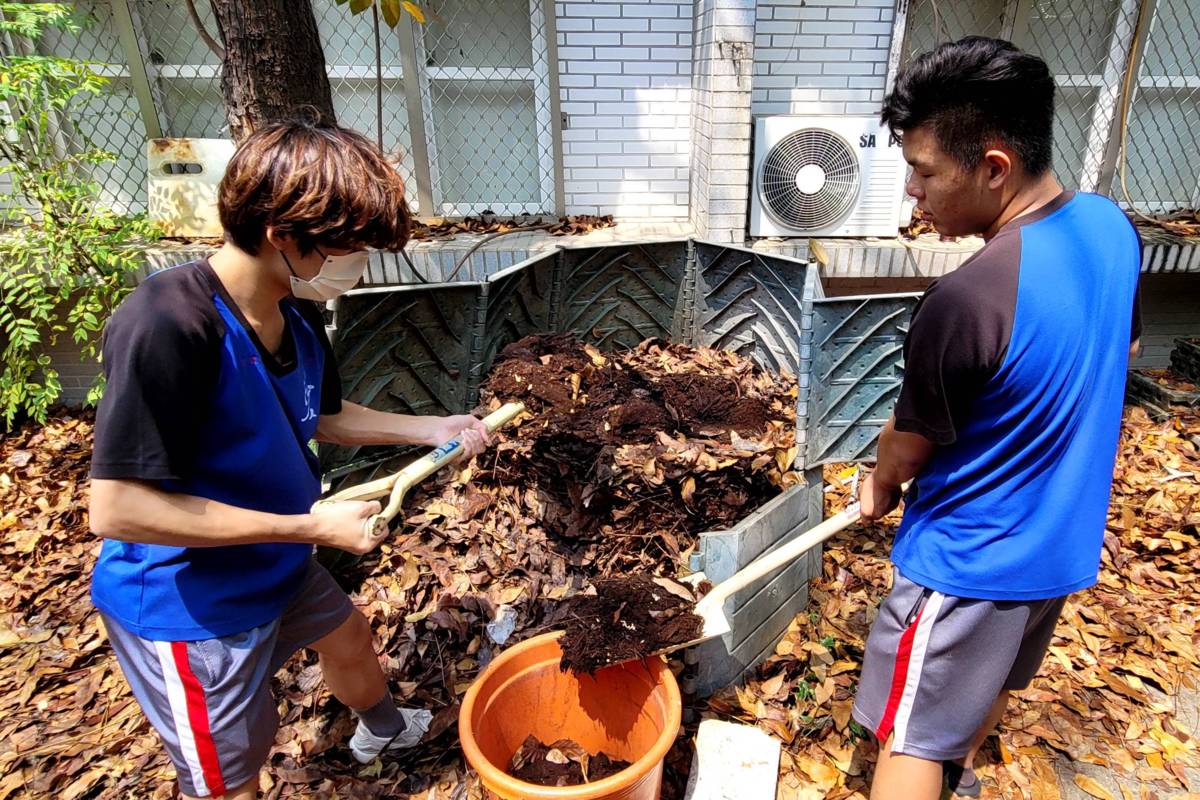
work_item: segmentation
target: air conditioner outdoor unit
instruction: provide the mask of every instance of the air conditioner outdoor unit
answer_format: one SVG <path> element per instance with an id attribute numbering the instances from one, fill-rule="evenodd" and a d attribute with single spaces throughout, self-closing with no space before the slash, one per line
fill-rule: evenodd
<path id="1" fill-rule="evenodd" d="M 755 162 L 750 225 L 750 236 L 895 237 L 901 220 L 906 169 L 900 146 L 875 116 L 788 116 L 758 117 L 755 123 Z"/>

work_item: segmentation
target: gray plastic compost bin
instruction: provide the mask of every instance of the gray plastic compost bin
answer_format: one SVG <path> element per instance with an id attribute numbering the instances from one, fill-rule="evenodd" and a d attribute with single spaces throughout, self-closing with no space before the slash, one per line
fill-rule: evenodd
<path id="1" fill-rule="evenodd" d="M 632 347 L 649 337 L 732 350 L 771 370 L 785 370 L 798 377 L 798 465 L 806 480 L 764 505 L 731 529 L 703 533 L 691 566 L 717 582 L 821 520 L 823 462 L 868 459 L 898 391 L 901 373 L 901 345 L 916 295 L 823 299 L 816 264 L 692 239 L 560 249 L 505 266 L 512 258 L 492 255 L 462 271 L 474 278 L 452 283 L 368 287 L 338 299 L 331 329 L 348 399 L 382 409 L 415 414 L 466 412 L 478 402 L 478 387 L 502 347 L 528 334 L 573 331 L 602 348 Z M 684 691 L 700 697 L 738 680 L 771 651 L 807 600 L 807 581 L 819 571 L 820 553 L 813 553 L 731 599 L 733 628 L 729 636 L 688 651 Z M 325 448 L 321 452 L 326 476 L 336 484 L 359 482 L 397 468 L 404 455 L 391 448 Z"/>

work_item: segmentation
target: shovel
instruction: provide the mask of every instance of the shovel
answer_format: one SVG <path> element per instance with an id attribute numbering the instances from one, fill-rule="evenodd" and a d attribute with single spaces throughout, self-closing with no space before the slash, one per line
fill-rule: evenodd
<path id="1" fill-rule="evenodd" d="M 351 500 L 366 501 L 388 496 L 388 500 L 381 512 L 370 517 L 365 522 L 365 533 L 373 539 L 380 538 L 386 534 L 388 525 L 400 511 L 406 493 L 415 485 L 444 466 L 454 463 L 462 457 L 463 447 L 460 439 L 455 437 L 398 472 L 394 474 L 342 490 L 314 504 L 314 510 L 325 504 Z M 523 403 L 508 403 L 481 420 L 491 434 L 525 411 Z"/>
<path id="2" fill-rule="evenodd" d="M 725 609 L 725 603 L 735 594 L 762 578 L 787 565 L 810 550 L 859 520 L 861 516 L 859 503 L 855 501 L 838 514 L 822 522 L 781 547 L 756 559 L 729 578 L 718 584 L 695 605 L 694 613 L 703 619 L 702 634 L 696 639 L 655 651 L 650 655 L 667 654 L 694 646 L 725 635 L 731 632 L 731 623 Z M 900 489 L 905 492 L 910 484 L 906 483 Z M 693 582 L 698 576 L 690 576 L 687 582 Z"/>

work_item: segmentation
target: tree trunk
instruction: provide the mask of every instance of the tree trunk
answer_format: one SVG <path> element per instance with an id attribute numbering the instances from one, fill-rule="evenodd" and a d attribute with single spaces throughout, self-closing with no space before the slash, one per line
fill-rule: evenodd
<path id="1" fill-rule="evenodd" d="M 310 0 L 210 0 L 225 51 L 221 85 L 232 137 L 239 141 L 263 123 L 298 116 L 308 108 L 324 122 L 336 122 L 323 52 Z"/>

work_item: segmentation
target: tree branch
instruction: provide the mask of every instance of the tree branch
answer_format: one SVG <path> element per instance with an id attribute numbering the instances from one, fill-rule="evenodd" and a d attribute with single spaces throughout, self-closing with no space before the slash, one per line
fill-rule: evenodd
<path id="1" fill-rule="evenodd" d="M 223 61 L 225 57 L 225 50 L 208 32 L 199 16 L 193 0 L 186 0 L 187 8 L 192 22 L 202 40 L 207 46 L 217 57 Z"/>

